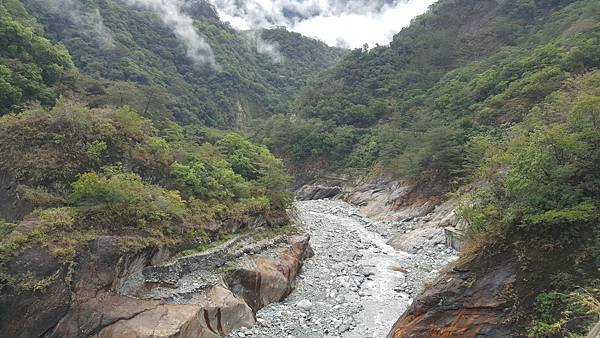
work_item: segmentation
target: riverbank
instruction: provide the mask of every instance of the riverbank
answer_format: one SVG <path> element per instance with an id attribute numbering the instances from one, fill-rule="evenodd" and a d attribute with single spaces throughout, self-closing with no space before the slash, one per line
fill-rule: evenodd
<path id="1" fill-rule="evenodd" d="M 257 312 L 257 326 L 236 331 L 229 337 L 293 337 L 297 338 L 320 337 L 385 337 L 394 323 L 410 305 L 417 294 L 424 288 L 426 283 L 435 278 L 443 267 L 457 258 L 455 251 L 444 245 L 443 229 L 432 229 L 412 252 L 397 250 L 386 244 L 393 234 L 404 234 L 408 237 L 419 230 L 414 228 L 414 222 L 375 221 L 363 215 L 357 207 L 339 200 L 296 201 L 295 206 L 302 227 L 310 236 L 315 255 L 306 261 L 297 282 L 295 291 L 283 302 L 272 304 Z"/>

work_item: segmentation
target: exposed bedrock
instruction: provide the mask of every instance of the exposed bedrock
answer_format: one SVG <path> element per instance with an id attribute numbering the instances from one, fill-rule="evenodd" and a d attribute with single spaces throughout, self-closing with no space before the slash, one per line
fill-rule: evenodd
<path id="1" fill-rule="evenodd" d="M 317 185 L 306 185 L 299 189 L 296 193 L 296 199 L 300 201 L 315 200 L 323 199 L 328 198 L 332 198 L 341 193 L 342 191 L 341 187 L 337 186 L 328 186 L 316 184 Z"/>
<path id="2" fill-rule="evenodd" d="M 45 278 L 52 283 L 42 292 L 35 291 L 20 293 L 4 290 L 0 296 L 1 312 L 0 331 L 8 337 L 158 337 L 199 338 L 224 336 L 233 330 L 242 327 L 251 327 L 255 322 L 254 311 L 270 302 L 279 300 L 293 290 L 294 279 L 309 249 L 307 236 L 279 236 L 258 241 L 241 236 L 207 252 L 173 259 L 167 249 L 149 248 L 124 253 L 115 237 L 101 237 L 91 242 L 86 252 L 79 257 L 76 266 L 68 267 L 61 266 L 43 249 L 33 249 L 10 262 L 10 272 L 16 275 L 27 273 L 37 280 Z M 227 279 L 231 288 L 221 281 L 225 264 L 233 264 L 239 260 L 241 265 Z"/>
<path id="3" fill-rule="evenodd" d="M 479 337 L 513 337 L 509 320 L 510 312 L 510 292 L 516 276 L 512 257 L 500 255 L 487 257 L 482 254 L 476 254 L 469 260 L 461 262 L 455 267 L 439 277 L 435 283 L 421 294 L 407 311 L 396 323 L 387 338 L 424 337 L 462 338 Z"/>
<path id="4" fill-rule="evenodd" d="M 294 287 L 296 276 L 304 259 L 312 255 L 312 251 L 308 245 L 308 236 L 294 242 L 288 249 L 283 251 L 274 258 L 263 256 L 246 257 L 242 259 L 239 265 L 228 277 L 226 281 L 230 289 L 237 295 L 241 296 L 254 311 L 257 311 L 266 305 L 283 300 L 292 291 Z"/>

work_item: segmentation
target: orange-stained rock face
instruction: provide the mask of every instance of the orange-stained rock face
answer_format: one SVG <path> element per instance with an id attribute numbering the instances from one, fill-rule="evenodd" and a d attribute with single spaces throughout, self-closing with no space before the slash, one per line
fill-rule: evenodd
<path id="1" fill-rule="evenodd" d="M 448 311 L 443 315 L 448 317 L 444 321 L 444 327 L 438 327 L 432 326 L 431 319 L 426 316 L 419 316 L 411 318 L 410 317 L 404 318 L 403 322 L 396 326 L 392 332 L 391 337 L 397 338 L 406 337 L 428 337 L 451 338 L 462 338 L 477 337 L 483 333 L 484 327 L 496 324 L 494 313 L 486 311 L 468 310 L 461 309 L 454 311 Z"/>
<path id="2" fill-rule="evenodd" d="M 446 338 L 493 337 L 513 337 L 514 335 L 508 322 L 509 306 L 506 301 L 506 293 L 511 287 L 515 280 L 515 273 L 512 259 L 499 256 L 494 259 L 485 260 L 480 256 L 476 256 L 470 261 L 441 276 L 435 284 L 416 299 L 412 306 L 398 321 L 392 329 L 388 337 L 397 338 L 415 337 L 422 338 L 429 337 Z M 487 265 L 486 261 L 496 263 L 492 265 Z"/>
<path id="3" fill-rule="evenodd" d="M 249 257 L 241 261 L 239 267 L 228 277 L 227 284 L 234 293 L 243 297 L 250 306 L 255 311 L 270 303 L 282 300 L 286 296 L 293 290 L 295 278 L 303 259 L 310 249 L 308 245 L 308 237 L 298 237 L 289 248 L 281 252 L 274 258 L 270 258 L 262 256 Z"/>

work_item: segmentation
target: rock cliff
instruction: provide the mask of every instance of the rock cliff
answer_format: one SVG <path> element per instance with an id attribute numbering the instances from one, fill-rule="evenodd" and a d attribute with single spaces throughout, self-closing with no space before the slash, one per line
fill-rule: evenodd
<path id="1" fill-rule="evenodd" d="M 203 338 L 224 336 L 236 328 L 252 326 L 255 322 L 254 313 L 263 306 L 284 297 L 294 288 L 294 279 L 304 259 L 310 252 L 307 235 L 278 236 L 257 241 L 248 235 L 235 238 L 209 251 L 173 259 L 167 249 L 150 247 L 123 253 L 115 237 L 101 237 L 91 242 L 87 251 L 78 258 L 76 267 L 61 267 L 41 249 L 33 249 L 11 262 L 11 272 L 15 274 L 33 271 L 37 279 L 50 281 L 44 290 L 24 293 L 3 292 L 0 300 L 3 305 L 0 326 L 4 334 L 11 337 L 31 337 L 35 336 L 56 337 L 177 337 Z"/>
<path id="2" fill-rule="evenodd" d="M 407 311 L 396 323 L 387 338 L 424 337 L 464 338 L 475 337 L 513 337 L 510 320 L 511 308 L 511 290 L 516 277 L 514 261 L 512 257 L 499 255 L 488 257 L 482 254 L 477 254 L 461 262 L 441 275 L 435 283 L 421 294 Z"/>

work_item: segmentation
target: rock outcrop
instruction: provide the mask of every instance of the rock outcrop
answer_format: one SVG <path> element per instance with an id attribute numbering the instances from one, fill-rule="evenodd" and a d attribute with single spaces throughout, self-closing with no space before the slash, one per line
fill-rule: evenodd
<path id="1" fill-rule="evenodd" d="M 243 258 L 239 265 L 228 277 L 226 282 L 231 290 L 236 294 L 244 298 L 246 302 L 255 312 L 266 305 L 283 300 L 293 289 L 295 279 L 301 264 L 305 258 L 312 255 L 312 252 L 308 246 L 308 237 L 304 237 L 298 239 L 288 248 L 278 253 L 276 257 L 272 258 L 264 256 L 252 256 Z"/>
<path id="2" fill-rule="evenodd" d="M 253 326 L 255 311 L 268 303 L 282 299 L 293 289 L 295 277 L 310 249 L 308 236 L 279 236 L 258 241 L 243 235 L 209 251 L 171 260 L 169 250 L 151 247 L 124 253 L 117 239 L 109 236 L 97 238 L 78 259 L 76 267 L 62 267 L 43 249 L 32 249 L 10 262 L 9 271 L 14 274 L 27 273 L 37 280 L 51 281 L 44 291 L 18 292 L 3 290 L 0 300 L 1 307 L 0 331 L 8 337 L 146 337 L 211 338 L 224 336 L 236 328 Z M 243 261 L 228 279 L 230 287 L 221 281 L 222 267 L 239 259 Z M 252 271 L 252 273 L 234 273 L 236 271 Z M 263 281 L 256 284 L 256 276 Z"/>
<path id="3" fill-rule="evenodd" d="M 332 177 L 319 177 L 319 183 L 306 184 L 306 180 L 301 182 L 302 186 L 296 190 L 296 199 L 300 201 L 324 199 L 336 197 L 359 207 L 364 215 L 377 220 L 387 221 L 396 220 L 411 220 L 432 214 L 436 208 L 438 209 L 444 206 L 444 196 L 448 191 L 446 186 L 432 182 L 424 184 L 404 184 L 387 176 L 371 177 L 352 177 L 343 175 Z M 446 212 L 437 212 L 438 215 L 448 216 L 454 207 L 453 205 L 445 205 L 451 209 Z M 440 222 L 440 226 L 447 226 L 448 220 L 435 219 Z"/>
<path id="4" fill-rule="evenodd" d="M 510 311 L 510 291 L 516 277 L 514 261 L 510 256 L 497 255 L 493 257 L 487 257 L 482 254 L 477 254 L 468 261 L 460 263 L 453 269 L 440 276 L 435 284 L 418 297 L 410 308 L 397 322 L 389 334 L 387 338 L 428 337 L 458 338 L 483 337 L 511 337 L 511 332 L 514 332 L 509 321 Z"/>
<path id="5" fill-rule="evenodd" d="M 7 267 L 9 273 L 18 278 L 28 275 L 35 281 L 45 280 L 50 281 L 43 291 L 27 290 L 18 292 L 14 286 L 7 285 L 0 288 L 0 332 L 7 337 L 40 337 L 48 330 L 55 326 L 58 321 L 67 313 L 72 295 L 69 284 L 65 280 L 66 272 L 60 269 L 58 262 L 44 249 L 38 248 L 27 249 L 22 255 L 8 262 Z"/>
<path id="6" fill-rule="evenodd" d="M 386 243 L 395 249 L 410 253 L 415 253 L 420 249 L 424 247 L 432 247 L 439 244 L 445 243 L 445 238 L 444 229 L 437 227 L 426 227 L 422 228 L 418 228 L 404 234 L 397 234 Z"/>
<path id="7" fill-rule="evenodd" d="M 456 199 L 450 198 L 442 203 L 434 206 L 429 213 L 413 218 L 404 219 L 402 223 L 408 223 L 413 230 L 409 232 L 397 232 L 387 243 L 397 250 L 413 253 L 425 246 L 436 245 L 442 243 L 450 244 L 447 237 L 448 228 L 454 229 L 462 227 L 454 211 L 456 204 Z M 459 243 L 453 243 L 456 245 L 448 245 L 456 249 L 459 247 Z M 397 210 L 402 213 L 402 209 Z M 460 240 L 456 238 L 456 242 Z"/>
<path id="8" fill-rule="evenodd" d="M 188 304 L 160 304 L 141 311 L 130 318 L 120 320 L 102 329 L 97 335 L 102 338 L 117 337 L 163 337 L 184 338 L 188 337 L 201 338 L 214 338 L 223 336 L 235 329 L 243 326 L 248 327 L 252 326 L 255 322 L 253 313 L 249 306 L 240 298 L 235 296 L 232 292 L 221 286 L 215 286 L 207 291 L 201 301 Z"/>
<path id="9" fill-rule="evenodd" d="M 300 201 L 314 200 L 330 198 L 334 197 L 342 192 L 342 188 L 339 186 L 310 185 L 309 185 L 305 185 L 296 192 L 296 199 Z"/>
<path id="10" fill-rule="evenodd" d="M 368 216 L 380 220 L 406 220 L 424 216 L 429 214 L 434 210 L 436 206 L 442 203 L 444 195 L 446 191 L 435 185 L 404 185 L 397 181 L 382 178 L 374 181 L 361 182 L 354 185 L 346 185 L 344 191 L 341 195 L 343 199 L 352 204 L 360 206 L 363 213 Z"/>

